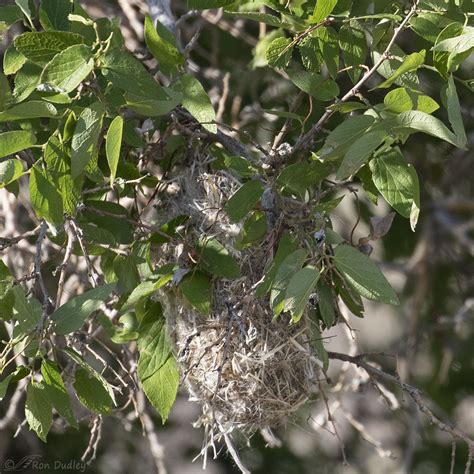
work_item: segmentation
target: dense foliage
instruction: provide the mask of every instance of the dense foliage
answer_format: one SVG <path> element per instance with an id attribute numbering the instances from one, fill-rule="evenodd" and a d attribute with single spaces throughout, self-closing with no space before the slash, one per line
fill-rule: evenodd
<path id="1" fill-rule="evenodd" d="M 108 415 L 135 405 L 134 391 L 142 389 L 163 420 L 167 419 L 178 390 L 181 374 L 160 301 L 161 291 L 174 291 L 205 319 L 216 306 L 214 290 L 219 281 L 246 279 L 240 256 L 259 248 L 268 249 L 267 264 L 252 286 L 252 296 L 268 304 L 275 318 L 287 318 L 289 326 L 311 320 L 313 339 L 311 348 L 325 373 L 334 354 L 328 354 L 320 334 L 335 325 L 347 323 L 342 306 L 358 317 L 364 317 L 364 299 L 395 305 L 399 298 L 371 256 L 373 242 L 388 234 L 395 214 L 363 217 L 370 222 L 370 233 L 354 238 L 361 214 L 383 199 L 416 230 L 420 212 L 420 184 L 415 167 L 404 157 L 404 145 L 412 134 L 426 134 L 464 151 L 467 147 L 458 90 L 472 92 L 472 83 L 457 73 L 474 48 L 472 2 L 432 0 L 410 2 L 330 0 L 261 1 L 187 0 L 190 12 L 223 7 L 228 22 L 245 21 L 250 31 L 261 26 L 248 68 L 278 78 L 278 84 L 291 98 L 291 104 L 268 100 L 259 112 L 269 127 L 236 129 L 224 100 L 215 107 L 209 97 L 206 80 L 198 75 L 192 57 L 193 39 L 185 46 L 171 17 L 171 26 L 146 15 L 143 28 L 147 51 L 136 54 L 126 49 L 118 20 L 92 20 L 76 1 L 44 0 L 38 3 L 19 0 L 14 5 L 0 6 L 0 27 L 5 31 L 21 22 L 21 30 L 5 51 L 0 79 L 0 187 L 15 195 L 26 209 L 22 235 L 1 241 L 2 250 L 10 249 L 26 238 L 36 245 L 31 274 L 19 275 L 0 262 L 0 318 L 7 323 L 8 339 L 2 342 L 0 398 L 6 397 L 8 387 L 17 384 L 26 390 L 25 414 L 29 427 L 45 442 L 55 417 L 59 416 L 71 427 L 79 426 L 69 401 L 72 393 L 93 414 Z M 227 219 L 236 231 L 230 247 L 209 231 L 198 237 L 190 215 L 167 216 L 162 212 L 178 171 L 191 167 L 199 159 L 210 175 L 223 173 L 239 187 L 224 199 L 216 220 Z M 358 211 L 353 227 L 336 232 L 333 216 L 343 199 L 356 199 Z M 74 295 L 65 291 L 66 277 L 72 272 L 71 261 L 82 268 L 88 279 Z M 409 30 L 422 39 L 423 49 L 406 51 L 399 45 L 400 35 Z M 181 258 L 158 265 L 165 248 L 181 245 Z M 46 247 L 54 249 L 55 275 L 47 274 L 43 259 Z M 432 78 L 443 86 L 430 95 L 424 82 Z M 119 365 L 107 361 L 111 354 L 119 359 Z"/>

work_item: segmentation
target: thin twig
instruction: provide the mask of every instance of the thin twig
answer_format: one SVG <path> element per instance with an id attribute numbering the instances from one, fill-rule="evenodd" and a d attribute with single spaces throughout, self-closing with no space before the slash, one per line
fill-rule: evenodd
<path id="1" fill-rule="evenodd" d="M 36 279 L 40 286 L 43 297 L 42 310 L 43 310 L 39 328 L 41 331 L 44 327 L 45 322 L 48 315 L 49 307 L 51 301 L 44 281 L 41 268 L 42 264 L 41 257 L 43 244 L 46 237 L 47 229 L 48 229 L 46 221 L 42 220 L 40 227 L 40 232 L 37 240 L 35 245 L 36 249 L 34 260 L 34 268 Z"/>
<path id="2" fill-rule="evenodd" d="M 427 405 L 422 398 L 420 390 L 415 387 L 403 382 L 398 378 L 379 369 L 371 365 L 360 356 L 352 356 L 345 354 L 334 352 L 328 352 L 329 358 L 349 362 L 365 370 L 371 375 L 377 378 L 396 384 L 414 400 L 419 409 L 428 419 L 431 423 L 437 426 L 440 430 L 450 434 L 452 436 L 463 440 L 472 452 L 474 449 L 474 441 L 465 433 L 456 427 L 448 425 L 437 417 Z"/>
<path id="3" fill-rule="evenodd" d="M 67 243 L 63 260 L 60 266 L 60 274 L 58 282 L 58 288 L 56 298 L 56 309 L 60 306 L 61 298 L 63 293 L 65 280 L 66 276 L 66 271 L 67 265 L 72 254 L 74 241 L 74 235 L 71 230 L 69 221 L 66 221 L 64 226 L 67 237 Z"/>

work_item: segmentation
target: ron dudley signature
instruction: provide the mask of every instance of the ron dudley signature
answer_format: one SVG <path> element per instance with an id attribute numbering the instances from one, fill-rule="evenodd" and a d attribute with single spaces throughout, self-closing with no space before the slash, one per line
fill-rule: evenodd
<path id="1" fill-rule="evenodd" d="M 7 472 L 18 472 L 26 470 L 31 471 L 45 471 L 50 472 L 56 470 L 60 471 L 85 472 L 86 468 L 86 463 L 76 460 L 62 461 L 58 460 L 53 462 L 51 461 L 42 461 L 42 455 L 34 454 L 32 455 L 27 455 L 17 461 L 10 459 L 6 460 L 0 473 Z"/>

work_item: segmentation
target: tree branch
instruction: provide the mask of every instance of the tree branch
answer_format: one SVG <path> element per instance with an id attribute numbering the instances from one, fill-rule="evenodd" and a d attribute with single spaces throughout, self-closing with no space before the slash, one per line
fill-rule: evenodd
<path id="1" fill-rule="evenodd" d="M 328 352 L 329 359 L 338 360 L 351 363 L 365 370 L 368 374 L 377 378 L 397 385 L 412 398 L 422 413 L 427 417 L 431 424 L 436 425 L 440 430 L 445 432 L 457 439 L 462 439 L 468 446 L 470 451 L 474 451 L 474 441 L 465 433 L 454 426 L 450 426 L 438 418 L 428 406 L 422 398 L 421 391 L 415 387 L 405 383 L 398 378 L 379 369 L 371 365 L 363 359 L 363 356 L 352 356 L 336 352 Z"/>

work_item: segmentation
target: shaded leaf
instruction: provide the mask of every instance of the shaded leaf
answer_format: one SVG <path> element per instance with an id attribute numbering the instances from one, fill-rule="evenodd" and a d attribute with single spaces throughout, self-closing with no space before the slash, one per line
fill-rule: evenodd
<path id="1" fill-rule="evenodd" d="M 78 426 L 76 419 L 71 408 L 69 395 L 64 384 L 61 374 L 57 366 L 49 360 L 43 360 L 41 367 L 41 371 L 43 378 L 44 386 L 49 399 L 52 405 L 59 414 L 62 417 L 72 426 L 77 428 Z"/>
<path id="2" fill-rule="evenodd" d="M 341 272 L 352 287 L 362 296 L 368 299 L 374 300 L 389 304 L 399 304 L 398 297 L 376 264 L 368 257 L 349 245 L 341 244 L 336 247 L 334 254 L 334 262 L 337 269 Z"/>
<path id="3" fill-rule="evenodd" d="M 263 186 L 259 180 L 252 180 L 241 186 L 229 199 L 225 205 L 224 209 L 233 222 L 237 222 L 243 219 L 257 203 L 263 192 Z"/>
<path id="4" fill-rule="evenodd" d="M 240 269 L 238 264 L 234 258 L 230 255 L 228 251 L 220 242 L 215 239 L 209 239 L 203 238 L 198 242 L 196 249 L 200 267 L 204 270 L 214 275 L 230 279 L 237 278 L 240 276 Z"/>
<path id="5" fill-rule="evenodd" d="M 391 86 L 397 79 L 408 72 L 416 70 L 424 63 L 426 51 L 422 50 L 423 51 L 413 53 L 405 57 L 402 63 L 398 69 L 388 78 L 383 82 L 376 87 L 380 88 L 387 88 Z"/>
<path id="6" fill-rule="evenodd" d="M 200 272 L 192 272 L 184 277 L 179 286 L 186 300 L 198 311 L 203 314 L 209 314 L 211 305 L 212 291 L 212 287 L 208 277 Z"/>
<path id="7" fill-rule="evenodd" d="M 57 116 L 57 109 L 53 104 L 42 101 L 30 101 L 28 102 L 22 103 L 9 108 L 6 110 L 0 113 L 0 122 L 30 119 L 42 117 L 53 118 Z"/>
<path id="8" fill-rule="evenodd" d="M 75 373 L 75 380 L 73 384 L 78 399 L 85 407 L 98 414 L 110 414 L 112 407 L 113 401 L 109 393 L 105 388 L 101 380 L 94 376 L 94 374 L 87 370 L 79 366 Z"/>
<path id="9" fill-rule="evenodd" d="M 32 133 L 28 131 L 10 131 L 8 132 L 0 133 L 0 158 L 10 155 L 31 147 L 36 143 L 36 136 Z"/>
<path id="10" fill-rule="evenodd" d="M 38 218 L 43 218 L 52 223 L 60 223 L 63 219 L 63 210 L 62 199 L 51 178 L 38 165 L 34 165 L 31 169 L 30 174 L 29 191 L 31 204 Z"/>
<path id="11" fill-rule="evenodd" d="M 366 163 L 376 149 L 384 142 L 387 137 L 387 131 L 383 129 L 375 129 L 377 130 L 370 131 L 359 138 L 349 147 L 339 168 L 336 175 L 337 179 L 342 180 L 347 178 L 356 172 L 360 167 Z"/>
<path id="12" fill-rule="evenodd" d="M 138 363 L 138 377 L 146 395 L 150 401 L 160 414 L 164 422 L 167 418 L 176 397 L 179 381 L 179 374 L 176 362 L 172 354 L 171 346 L 166 333 L 165 319 L 163 315 L 154 311 L 150 311 L 145 316 L 139 328 L 139 333 L 138 346 L 140 353 L 140 357 Z"/>
<path id="13" fill-rule="evenodd" d="M 71 144 L 72 153 L 71 158 L 71 172 L 73 179 L 81 174 L 89 163 L 98 153 L 98 141 L 101 130 L 104 113 L 104 106 L 99 102 L 95 102 L 83 110 L 78 118 Z"/>
<path id="14" fill-rule="evenodd" d="M 174 90 L 181 92 L 183 96 L 182 100 L 182 104 L 196 119 L 200 123 L 209 131 L 213 133 L 217 133 L 217 125 L 213 123 L 216 119 L 216 115 L 212 104 L 207 94 L 202 85 L 197 79 L 187 73 L 181 77 L 173 86 Z"/>
<path id="15" fill-rule="evenodd" d="M 107 159 L 111 173 L 110 176 L 110 183 L 112 187 L 115 178 L 118 164 L 119 160 L 122 141 L 123 127 L 123 119 L 120 115 L 114 118 L 109 127 L 106 138 L 106 153 Z"/>
<path id="16" fill-rule="evenodd" d="M 158 62 L 161 70 L 166 74 L 174 72 L 181 66 L 183 65 L 185 60 L 183 55 L 179 51 L 176 46 L 169 42 L 164 38 L 161 37 L 149 15 L 145 15 L 145 19 L 144 30 L 145 40 L 148 48 Z"/>
<path id="17" fill-rule="evenodd" d="M 256 296 L 262 296 L 270 290 L 277 272 L 284 259 L 291 253 L 295 251 L 298 247 L 297 243 L 288 232 L 284 232 L 280 239 L 277 251 L 271 263 L 262 280 L 256 288 Z"/>
<path id="18" fill-rule="evenodd" d="M 379 191 L 393 208 L 404 217 L 409 217 L 413 201 L 419 199 L 417 195 L 418 189 L 418 181 L 414 181 L 412 173 L 410 170 L 411 165 L 408 164 L 402 154 L 397 149 L 393 149 L 388 152 L 373 159 L 370 163 L 370 167 L 373 181 Z"/>
<path id="19" fill-rule="evenodd" d="M 46 442 L 47 435 L 52 425 L 52 405 L 45 388 L 44 384 L 31 381 L 28 385 L 26 391 L 25 414 L 30 430 L 35 431 L 39 438 L 44 442 Z"/>
<path id="20" fill-rule="evenodd" d="M 28 59 L 40 65 L 44 65 L 50 61 L 57 54 L 73 45 L 83 44 L 84 39 L 82 36 L 71 32 L 49 31 L 43 31 L 41 32 L 30 32 L 24 33 L 16 38 L 14 42 L 16 49 Z"/>
<path id="21" fill-rule="evenodd" d="M 0 162 L 0 189 L 6 186 L 12 182 L 17 180 L 24 172 L 24 166 L 22 161 L 18 159 L 7 159 L 7 160 Z"/>
<path id="22" fill-rule="evenodd" d="M 285 303 L 285 296 L 288 284 L 293 275 L 300 270 L 307 256 L 307 250 L 299 249 L 286 256 L 279 266 L 274 279 L 271 284 L 270 303 L 276 317 L 283 311 Z"/>
<path id="23" fill-rule="evenodd" d="M 320 276 L 319 270 L 313 266 L 308 265 L 295 273 L 289 281 L 285 294 L 283 311 L 289 311 L 292 317 L 292 322 L 298 322 L 301 318 L 309 300 L 310 295 L 313 291 Z"/>
<path id="24" fill-rule="evenodd" d="M 115 284 L 107 284 L 102 286 L 89 290 L 82 294 L 71 299 L 55 311 L 51 316 L 51 320 L 55 322 L 55 330 L 57 334 L 62 335 L 68 334 L 82 327 L 85 321 L 93 312 L 97 311 L 106 300 L 115 287 Z"/>
<path id="25" fill-rule="evenodd" d="M 92 51 L 88 46 L 82 45 L 74 45 L 57 54 L 45 67 L 40 79 L 41 83 L 45 84 L 57 92 L 63 93 L 67 93 L 71 92 L 79 86 L 79 84 L 87 78 L 93 69 L 94 63 Z"/>

